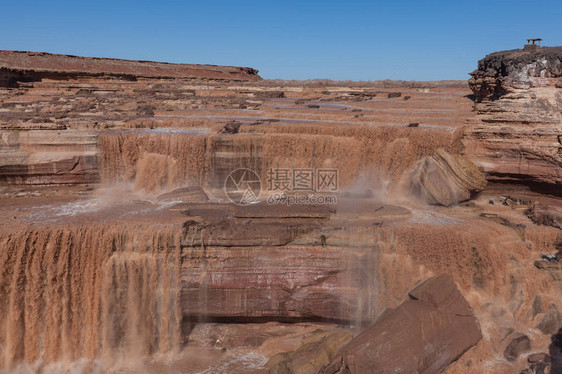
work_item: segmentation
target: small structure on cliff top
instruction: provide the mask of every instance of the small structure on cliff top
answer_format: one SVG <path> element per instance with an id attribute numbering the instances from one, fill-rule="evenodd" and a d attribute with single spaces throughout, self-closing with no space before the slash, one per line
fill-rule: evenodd
<path id="1" fill-rule="evenodd" d="M 527 44 L 524 45 L 524 50 L 536 50 L 540 49 L 540 44 L 542 40 L 541 38 L 529 38 L 531 39 L 527 39 Z M 538 43 L 538 44 L 535 43 L 539 42 Z"/>

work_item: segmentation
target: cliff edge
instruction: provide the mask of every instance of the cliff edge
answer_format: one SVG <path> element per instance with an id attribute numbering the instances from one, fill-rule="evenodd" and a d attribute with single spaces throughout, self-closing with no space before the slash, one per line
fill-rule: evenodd
<path id="1" fill-rule="evenodd" d="M 491 53 L 478 62 L 478 69 L 471 73 L 469 85 L 473 92 L 475 103 L 474 108 L 482 122 L 468 131 L 466 140 L 467 152 L 471 154 L 473 160 L 483 166 L 490 180 L 501 180 L 554 186 L 562 181 L 562 47 L 543 47 L 533 51 L 513 50 Z"/>
<path id="2" fill-rule="evenodd" d="M 39 81 L 43 79 L 67 79 L 110 77 L 134 81 L 139 78 L 160 79 L 191 79 L 214 80 L 243 81 L 257 81 L 262 80 L 256 69 L 244 67 L 167 63 L 161 62 L 128 60 L 107 58 L 84 57 L 68 55 L 54 54 L 43 52 L 11 51 L 0 51 L 0 86 L 9 87 L 16 87 L 19 82 L 28 82 Z"/>

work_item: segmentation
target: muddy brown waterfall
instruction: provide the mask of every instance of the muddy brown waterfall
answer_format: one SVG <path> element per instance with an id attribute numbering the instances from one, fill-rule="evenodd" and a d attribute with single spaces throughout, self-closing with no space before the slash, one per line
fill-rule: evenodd
<path id="1" fill-rule="evenodd" d="M 32 363 L 40 359 L 45 363 L 103 356 L 109 365 L 113 360 L 138 358 L 148 354 L 179 349 L 179 293 L 178 276 L 179 264 L 178 227 L 162 227 L 156 232 L 149 226 L 118 224 L 110 226 L 94 225 L 70 225 L 43 227 L 39 230 L 32 226 L 0 231 L 2 277 L 0 317 L 3 322 L 0 330 L 1 368 L 9 368 L 20 362 Z"/>
<path id="2" fill-rule="evenodd" d="M 259 173 L 262 180 L 267 181 L 267 171 L 271 168 L 305 167 L 326 168 L 338 168 L 342 186 L 351 187 L 361 176 L 365 184 L 386 178 L 396 184 L 405 170 L 413 166 L 418 159 L 432 153 L 435 148 L 442 148 L 454 151 L 461 148 L 459 133 L 450 131 L 438 131 L 439 136 L 428 130 L 416 131 L 416 136 L 411 139 L 412 129 L 355 127 L 340 129 L 328 132 L 321 127 L 308 127 L 300 128 L 289 125 L 267 127 L 268 135 L 248 133 L 239 134 L 236 138 L 215 135 L 189 134 L 188 131 L 169 134 L 147 129 L 138 131 L 104 132 L 99 135 L 99 166 L 103 184 L 125 182 L 134 184 L 137 189 L 152 192 L 164 192 L 178 186 L 192 185 L 221 190 L 228 173 L 238 168 L 249 168 Z"/>
<path id="3" fill-rule="evenodd" d="M 226 373 L 230 374 L 329 373 L 346 366 L 352 374 L 362 374 L 377 366 L 396 372 L 406 360 L 413 371 L 453 374 L 506 374 L 546 368 L 562 327 L 562 202 L 556 193 L 560 180 L 560 49 L 515 50 L 486 57 L 469 81 L 406 82 L 263 81 L 253 69 L 75 57 L 44 53 L 0 51 L 0 374 Z M 261 186 L 250 189 L 257 180 L 235 180 L 237 194 L 251 198 L 242 205 L 227 192 L 226 177 L 239 168 L 252 169 Z M 320 186 L 320 171 L 331 173 L 333 184 Z M 276 181 L 274 169 L 285 173 L 286 180 Z M 309 186 L 294 182 L 308 174 Z M 290 201 L 282 196 L 305 198 Z"/>

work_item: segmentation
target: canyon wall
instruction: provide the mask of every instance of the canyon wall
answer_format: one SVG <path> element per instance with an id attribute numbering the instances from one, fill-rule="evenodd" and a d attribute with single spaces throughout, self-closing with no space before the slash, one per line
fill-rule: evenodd
<path id="1" fill-rule="evenodd" d="M 129 80 L 134 80 L 146 78 L 151 79 L 198 79 L 238 81 L 257 81 L 261 80 L 256 69 L 241 67 L 234 67 L 210 65 L 182 64 L 177 64 L 158 62 L 86 57 L 45 53 L 44 52 L 8 51 L 0 51 L 0 84 L 9 87 L 17 86 L 17 81 L 28 82 L 41 81 L 42 79 L 65 80 L 83 80 L 95 78 L 115 78 Z"/>
<path id="2" fill-rule="evenodd" d="M 477 63 L 479 68 L 473 72 L 469 84 L 474 93 L 475 103 L 474 107 L 483 123 L 467 130 L 467 153 L 484 168 L 491 180 L 546 184 L 552 186 L 562 183 L 562 47 L 544 47 L 533 51 L 515 50 L 492 53 Z"/>
<path id="3" fill-rule="evenodd" d="M 0 88 L 0 188 L 8 187 L 76 185 L 80 188 L 103 182 L 132 182 L 142 189 L 142 175 L 149 175 L 152 169 L 167 174 L 165 183 L 171 187 L 187 183 L 220 189 L 227 174 L 235 167 L 253 167 L 265 181 L 269 167 L 321 167 L 338 168 L 344 185 L 350 186 L 358 178 L 397 181 L 406 169 L 439 147 L 453 153 L 460 152 L 464 115 L 471 115 L 468 104 L 452 111 L 441 98 L 466 104 L 461 88 L 420 88 L 410 88 L 407 96 L 378 83 L 359 88 L 345 87 L 297 87 L 288 83 L 286 87 L 277 87 L 261 80 L 254 69 L 90 58 L 30 52 L 0 51 L 0 70 L 6 87 Z M 229 122 L 241 123 L 240 133 L 234 136 L 216 134 Z M 402 82 L 396 86 L 406 90 Z M 158 186 L 146 186 L 151 191 Z"/>
<path id="4" fill-rule="evenodd" d="M 96 132 L 89 130 L 67 130 L 54 128 L 52 129 L 22 131 L 10 130 L 0 132 L 0 185 L 49 185 L 72 184 L 90 184 L 100 182 L 97 157 L 98 149 L 98 137 Z"/>
<path id="5" fill-rule="evenodd" d="M 226 331 L 235 323 L 261 323 L 250 340 L 261 341 L 262 322 L 290 322 L 322 326 L 335 323 L 360 329 L 378 317 L 384 309 L 397 307 L 408 290 L 431 275 L 448 273 L 470 304 L 482 326 L 483 340 L 451 366 L 450 373 L 513 372 L 515 365 L 503 359 L 504 338 L 512 332 L 529 334 L 534 349 L 545 351 L 553 328 L 559 326 L 562 270 L 558 263 L 537 259 L 560 248 L 559 230 L 530 220 L 522 211 L 545 196 L 507 199 L 504 194 L 520 190 L 484 190 L 480 198 L 447 208 L 424 205 L 407 187 L 409 174 L 419 161 L 441 149 L 455 155 L 462 152 L 485 168 L 489 179 L 555 186 L 559 183 L 559 75 L 556 49 L 544 57 L 517 58 L 506 52 L 484 59 L 471 81 L 478 113 L 474 115 L 466 87 L 344 86 L 314 86 L 261 82 L 253 69 L 168 64 L 15 52 L 0 53 L 0 138 L 0 269 L 0 342 L 0 369 L 38 363 L 33 371 L 42 371 L 44 364 L 89 360 L 104 369 L 121 360 L 140 361 L 157 353 L 174 353 L 195 342 L 191 332 L 200 325 L 217 323 Z M 242 166 L 257 171 L 265 188 L 269 168 L 335 168 L 339 172 L 338 204 L 294 206 L 259 204 L 242 207 L 227 203 L 223 188 L 227 174 Z M 220 353 L 220 336 L 204 335 L 204 340 Z M 235 352 L 242 338 L 232 334 Z M 161 194 L 187 185 L 194 188 Z"/>
<path id="6" fill-rule="evenodd" d="M 528 239 L 522 238 L 519 230 L 486 220 L 482 221 L 477 218 L 438 223 L 437 218 L 428 218 L 427 223 L 419 223 L 405 210 L 399 214 L 387 205 L 379 215 L 366 220 L 370 207 L 349 212 L 337 212 L 328 220 L 301 213 L 301 218 L 286 216 L 275 207 L 258 212 L 229 213 L 229 206 L 187 209 L 190 222 L 203 218 L 201 223 L 191 225 L 182 243 L 182 297 L 190 302 L 181 305 L 184 315 L 196 320 L 205 316 L 212 319 L 287 319 L 331 320 L 361 323 L 372 321 L 387 307 L 397 307 L 405 291 L 432 274 L 445 273 L 450 275 L 465 294 L 475 296 L 471 301 L 479 307 L 491 301 L 504 309 L 502 325 L 532 324 L 534 316 L 530 308 L 538 291 L 546 304 L 556 303 L 560 293 L 560 270 L 540 271 L 527 258 L 529 250 L 535 253 L 552 251 L 558 231 L 554 229 L 534 228 L 527 230 Z M 221 211 L 223 220 L 215 223 L 208 210 Z M 256 235 L 246 235 L 245 226 L 250 224 Z M 351 224 L 354 218 L 363 214 L 362 221 Z M 384 227 L 373 228 L 375 222 L 384 222 Z M 460 230 L 461 226 L 470 227 L 469 231 Z M 479 309 L 479 314 L 491 311 Z"/>

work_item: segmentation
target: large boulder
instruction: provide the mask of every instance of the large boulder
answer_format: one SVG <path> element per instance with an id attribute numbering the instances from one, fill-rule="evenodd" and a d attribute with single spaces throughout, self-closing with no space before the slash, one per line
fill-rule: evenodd
<path id="1" fill-rule="evenodd" d="M 476 165 L 469 160 L 459 155 L 452 155 L 442 149 L 437 149 L 432 156 L 427 156 L 421 160 L 417 167 L 412 174 L 411 179 L 412 188 L 430 204 L 448 206 L 470 199 L 472 193 L 482 190 L 486 185 L 486 181 L 482 173 Z"/>
<path id="2" fill-rule="evenodd" d="M 427 374 L 440 372 L 478 342 L 482 337 L 478 323 L 471 308 L 448 275 L 441 275 L 426 280 L 409 293 L 409 298 L 395 309 L 387 309 L 375 323 L 345 346 L 328 367 L 320 371 L 325 374 L 348 373 L 422 373 Z"/>

